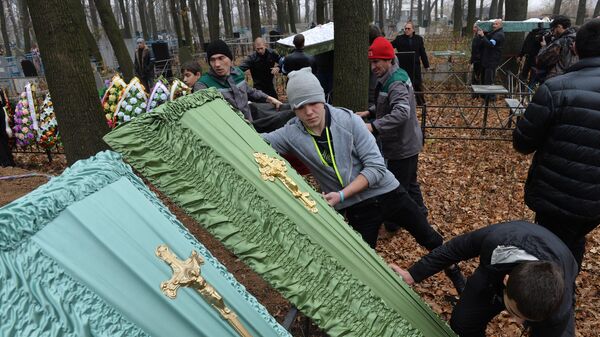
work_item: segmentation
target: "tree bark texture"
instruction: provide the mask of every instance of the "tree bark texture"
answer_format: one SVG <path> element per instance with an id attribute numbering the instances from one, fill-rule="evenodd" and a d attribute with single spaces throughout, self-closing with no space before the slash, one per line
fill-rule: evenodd
<path id="1" fill-rule="evenodd" d="M 149 40 L 150 33 L 149 35 L 146 13 L 146 0 L 137 0 L 138 2 L 138 12 L 140 19 L 140 23 L 142 31 L 142 36 L 145 40 Z"/>
<path id="2" fill-rule="evenodd" d="M 31 42 L 30 27 L 31 23 L 29 14 L 27 6 L 26 0 L 20 0 L 19 5 L 20 3 L 20 19 L 22 27 L 23 33 L 23 38 L 24 44 L 23 49 L 24 53 L 29 53 L 31 50 Z"/>
<path id="3" fill-rule="evenodd" d="M 136 38 L 138 35 L 139 29 L 136 12 L 136 5 L 135 7 L 136 0 L 129 0 L 131 1 L 130 3 L 129 12 L 132 17 L 132 23 L 133 33 Z"/>
<path id="4" fill-rule="evenodd" d="M 74 20 L 82 20 L 77 24 L 82 27 L 81 33 L 83 34 L 86 43 L 88 48 L 88 56 L 94 58 L 98 63 L 103 61 L 95 38 L 89 28 L 86 18 L 85 10 L 81 2 L 77 1 L 73 1 L 69 0 L 68 3 L 72 4 L 73 8 L 71 9 L 73 14 Z"/>
<path id="5" fill-rule="evenodd" d="M 103 28 L 110 42 L 118 62 L 125 81 L 129 81 L 132 79 L 134 72 L 132 59 L 130 57 L 122 35 L 117 24 L 116 20 L 109 2 L 106 0 L 94 0 L 98 11 Z"/>
<path id="6" fill-rule="evenodd" d="M 288 32 L 288 31 L 285 18 L 286 14 L 284 0 L 276 0 L 277 12 L 277 23 L 278 31 L 283 34 Z"/>
<path id="7" fill-rule="evenodd" d="M 493 19 L 497 17 L 497 14 L 498 0 L 492 0 L 490 5 L 489 14 L 489 19 Z"/>
<path id="8" fill-rule="evenodd" d="M 293 1 L 294 0 L 287 0 L 288 5 L 289 19 L 290 26 L 291 32 L 292 33 L 296 34 L 297 33 L 295 25 L 296 19 L 296 13 L 297 15 L 295 8 Z"/>
<path id="9" fill-rule="evenodd" d="M 150 25 L 149 26 L 152 33 L 152 39 L 156 40 L 157 39 L 158 31 L 156 18 L 155 9 L 156 11 L 155 4 L 155 0 L 147 0 L 148 9 Z"/>
<path id="10" fill-rule="evenodd" d="M 193 46 L 193 41 L 190 26 L 189 18 L 188 13 L 189 15 L 189 9 L 187 4 L 187 0 L 180 0 L 180 5 L 179 10 L 181 17 L 181 23 L 182 23 L 185 40 L 183 45 L 189 47 Z"/>
<path id="11" fill-rule="evenodd" d="M 8 31 L 7 29 L 5 12 L 4 7 L 4 3 L 3 5 L 4 0 L 0 0 L 0 28 L 2 31 L 2 36 L 4 45 L 5 55 L 6 56 L 12 56 L 12 53 L 10 45 L 10 40 L 8 35 Z"/>
<path id="12" fill-rule="evenodd" d="M 226 38 L 232 38 L 233 36 L 233 30 L 231 13 L 231 9 L 230 0 L 221 0 L 222 14 L 225 33 Z"/>
<path id="13" fill-rule="evenodd" d="M 506 0 L 505 4 L 506 12 L 505 19 L 508 21 L 521 21 L 527 19 L 527 14 L 528 0 Z M 516 32 L 508 33 L 507 31 L 503 50 L 504 58 L 507 58 L 518 55 L 524 40 L 525 34 L 520 32 Z M 516 74 L 518 70 L 518 66 L 513 58 L 505 67 L 505 69 L 509 70 Z"/>
<path id="14" fill-rule="evenodd" d="M 343 1 L 337 0 L 333 3 L 336 20 L 336 28 L 334 34 L 334 96 L 334 105 L 345 107 L 354 111 L 365 111 L 368 104 L 368 85 L 369 71 L 368 54 L 369 40 L 368 36 L 369 26 L 368 15 L 363 15 L 372 10 L 372 2 L 368 0 L 349 0 Z"/>
<path id="15" fill-rule="evenodd" d="M 13 7 L 13 3 L 9 0 L 8 1 L 8 8 L 9 18 L 11 22 L 11 26 L 13 27 L 13 31 L 14 37 L 16 43 L 16 47 L 19 49 L 22 48 L 22 42 L 21 37 L 22 39 L 20 20 L 18 24 L 17 21 L 16 17 L 17 15 Z"/>
<path id="16" fill-rule="evenodd" d="M 250 13 L 250 19 L 252 34 L 252 39 L 254 40 L 259 37 L 261 37 L 261 33 L 260 28 L 261 26 L 260 21 L 259 0 L 250 0 L 248 1 Z"/>
<path id="17" fill-rule="evenodd" d="M 417 0 L 417 22 L 419 26 L 423 26 L 423 13 L 422 9 L 423 5 L 423 1 L 421 0 Z"/>
<path id="18" fill-rule="evenodd" d="M 307 24 L 311 22 L 310 17 L 310 4 L 309 0 L 304 0 L 305 10 L 305 15 L 304 19 Z"/>
<path id="19" fill-rule="evenodd" d="M 475 21 L 476 4 L 477 0 L 468 0 L 467 12 L 467 16 L 466 31 L 469 32 L 473 26 L 476 20 Z"/>
<path id="20" fill-rule="evenodd" d="M 555 0 L 553 11 L 553 15 L 559 15 L 560 13 L 560 9 L 562 2 L 562 0 Z"/>
<path id="21" fill-rule="evenodd" d="M 483 0 L 480 0 L 479 11 L 479 20 L 483 20 L 484 16 L 483 18 Z"/>
<path id="22" fill-rule="evenodd" d="M 382 0 L 377 0 L 377 16 L 378 26 L 383 33 L 384 27 L 384 1 Z"/>
<path id="23" fill-rule="evenodd" d="M 121 16 L 123 20 L 124 32 L 124 34 L 123 34 L 125 38 L 131 38 L 132 36 L 129 20 L 129 17 L 128 13 L 127 8 L 125 5 L 124 0 L 118 0 L 121 13 Z"/>
<path id="24" fill-rule="evenodd" d="M 204 45 L 205 43 L 203 31 L 203 24 L 201 20 L 200 21 L 201 17 L 198 13 L 197 4 L 197 0 L 190 0 L 190 4 L 192 16 L 193 19 L 196 23 L 197 31 L 199 39 L 200 49 L 200 51 L 204 51 Z"/>
<path id="25" fill-rule="evenodd" d="M 245 14 L 243 8 L 243 1 L 239 0 L 236 0 L 236 4 L 238 15 L 238 21 L 239 27 L 241 27 L 250 26 L 246 24 L 247 19 L 245 16 Z"/>
<path id="26" fill-rule="evenodd" d="M 463 9 L 462 0 L 454 0 L 453 9 L 453 31 L 455 35 L 460 36 L 462 32 L 462 25 Z"/>
<path id="27" fill-rule="evenodd" d="M 497 8 L 496 18 L 503 18 L 504 10 L 504 0 L 498 0 L 498 10 Z"/>
<path id="28" fill-rule="evenodd" d="M 178 41 L 178 46 L 183 46 L 183 38 L 180 24 L 179 19 L 178 6 L 177 8 L 176 0 L 168 0 L 169 2 L 170 16 L 172 17 L 173 23 Z"/>
<path id="29" fill-rule="evenodd" d="M 87 158 L 107 148 L 101 137 L 108 132 L 108 127 L 104 119 L 91 67 L 86 56 L 87 44 L 80 33 L 84 27 L 80 26 L 86 17 L 76 20 L 73 16 L 80 14 L 71 10 L 74 1 L 81 7 L 79 0 L 47 0 L 41 1 L 29 0 L 29 6 L 36 35 L 39 39 L 39 48 L 44 61 L 46 79 L 50 90 L 67 160 L 70 165 L 78 160 Z"/>
<path id="30" fill-rule="evenodd" d="M 595 18 L 599 16 L 600 14 L 600 1 L 596 1 L 598 2 L 596 3 L 592 18 Z"/>
<path id="31" fill-rule="evenodd" d="M 315 7 L 316 16 L 317 24 L 324 24 L 325 22 L 325 5 L 324 0 L 316 0 Z M 370 12 L 373 9 L 369 9 Z"/>
<path id="32" fill-rule="evenodd" d="M 207 0 L 207 14 L 209 25 L 209 30 L 210 38 L 211 42 L 219 39 L 219 29 L 220 31 L 219 24 L 219 0 Z"/>
<path id="33" fill-rule="evenodd" d="M 92 26 L 94 33 L 97 33 L 99 28 L 99 24 L 97 11 L 94 4 L 93 0 L 88 0 L 88 4 Z"/>
<path id="34" fill-rule="evenodd" d="M 578 25 L 582 25 L 584 21 L 586 13 L 586 5 L 587 1 L 585 0 L 579 0 L 578 4 L 576 20 L 575 24 Z"/>

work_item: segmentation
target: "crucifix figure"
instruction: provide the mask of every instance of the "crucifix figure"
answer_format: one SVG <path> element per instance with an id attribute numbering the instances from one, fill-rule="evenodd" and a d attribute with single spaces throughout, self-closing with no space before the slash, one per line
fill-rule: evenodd
<path id="1" fill-rule="evenodd" d="M 172 277 L 167 281 L 161 282 L 160 287 L 161 290 L 168 298 L 175 299 L 177 295 L 177 290 L 181 287 L 190 287 L 196 290 L 213 308 L 219 312 L 223 319 L 227 320 L 240 336 L 245 337 L 251 337 L 250 333 L 243 326 L 235 313 L 226 306 L 223 299 L 213 287 L 201 276 L 200 267 L 204 263 L 203 259 L 196 251 L 192 251 L 190 257 L 184 261 L 179 260 L 175 254 L 171 252 L 166 245 L 159 245 L 156 250 L 156 255 L 170 266 L 173 271 Z"/>

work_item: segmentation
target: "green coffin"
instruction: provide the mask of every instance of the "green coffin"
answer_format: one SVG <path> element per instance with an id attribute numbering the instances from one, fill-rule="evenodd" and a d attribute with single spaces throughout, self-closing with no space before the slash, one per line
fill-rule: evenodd
<path id="1" fill-rule="evenodd" d="M 503 21 L 503 32 L 529 32 L 536 28 L 549 28 L 550 21 L 534 20 L 528 20 L 524 21 Z M 485 31 L 489 32 L 492 31 L 492 21 L 477 21 L 476 25 Z"/>
<path id="2" fill-rule="evenodd" d="M 455 336 L 447 325 L 407 286 L 391 270 L 386 264 L 302 178 L 292 168 L 288 169 L 289 177 L 316 202 L 317 213 L 312 213 L 287 190 L 281 181 L 263 181 L 254 157 L 257 152 L 280 158 L 254 130 L 238 116 L 215 90 L 204 90 L 163 105 L 153 112 L 139 117 L 105 136 L 105 141 L 118 152 L 143 175 L 206 228 L 305 314 L 310 317 L 331 336 L 432 336 Z"/>
<path id="3" fill-rule="evenodd" d="M 61 175 L 27 195 L 0 209 L 0 336 L 124 336 L 178 336 L 238 336 L 231 326 L 201 297 L 190 289 L 179 289 L 177 298 L 173 300 L 162 294 L 159 285 L 171 277 L 171 267 L 154 255 L 157 245 L 165 244 L 183 260 L 195 249 L 203 258 L 202 275 L 219 293 L 228 307 L 237 314 L 244 327 L 254 336 L 290 336 L 268 313 L 182 225 L 114 152 L 103 152 L 90 159 L 76 163 Z"/>

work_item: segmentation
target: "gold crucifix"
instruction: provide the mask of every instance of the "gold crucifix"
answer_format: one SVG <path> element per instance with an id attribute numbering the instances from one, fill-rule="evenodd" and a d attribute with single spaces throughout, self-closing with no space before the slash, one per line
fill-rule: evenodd
<path id="1" fill-rule="evenodd" d="M 218 311 L 222 318 L 226 320 L 241 337 L 252 337 L 251 335 L 242 324 L 235 313 L 226 306 L 222 298 L 218 293 L 201 275 L 200 267 L 204 263 L 203 259 L 196 251 L 192 251 L 190 257 L 184 261 L 179 260 L 175 254 L 171 252 L 167 246 L 163 244 L 158 246 L 155 252 L 157 256 L 168 264 L 173 269 L 173 275 L 170 280 L 161 282 L 160 287 L 161 290 L 168 298 L 175 299 L 177 295 L 177 290 L 181 287 L 190 287 L 196 290 L 212 307 Z"/>
<path id="2" fill-rule="evenodd" d="M 255 160 L 259 165 L 259 171 L 263 180 L 274 181 L 277 177 L 291 193 L 295 198 L 299 199 L 308 210 L 313 213 L 317 213 L 316 201 L 311 199 L 308 192 L 301 192 L 297 184 L 287 175 L 287 167 L 284 161 L 267 155 L 263 153 L 254 153 Z"/>

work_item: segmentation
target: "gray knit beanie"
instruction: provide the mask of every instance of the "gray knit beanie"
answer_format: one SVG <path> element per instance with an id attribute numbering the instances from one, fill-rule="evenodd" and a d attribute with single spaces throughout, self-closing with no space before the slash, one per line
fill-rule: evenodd
<path id="1" fill-rule="evenodd" d="M 288 102 L 293 109 L 295 109 L 305 104 L 321 102 L 319 103 L 326 103 L 324 92 L 317 78 L 313 75 L 310 66 L 297 71 L 293 71 L 288 74 L 287 93 Z"/>

